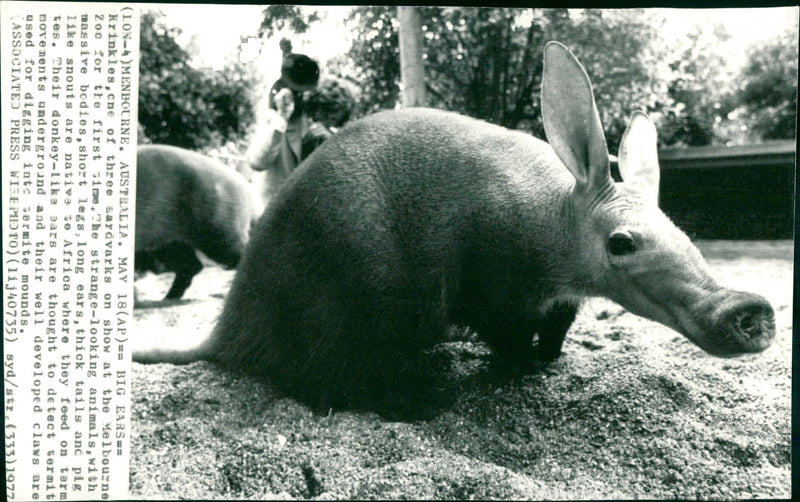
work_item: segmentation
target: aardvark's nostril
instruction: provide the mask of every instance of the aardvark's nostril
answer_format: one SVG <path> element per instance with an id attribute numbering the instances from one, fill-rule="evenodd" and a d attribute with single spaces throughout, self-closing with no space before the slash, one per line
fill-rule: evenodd
<path id="1" fill-rule="evenodd" d="M 759 336 L 761 333 L 759 318 L 764 317 L 754 312 L 747 312 L 749 313 L 744 313 L 739 316 L 736 322 L 737 327 L 741 334 L 750 337 Z"/>
<path id="2" fill-rule="evenodd" d="M 774 336 L 774 313 L 771 307 L 768 303 L 760 301 L 755 301 L 749 305 L 741 307 L 737 310 L 733 319 L 733 326 L 734 330 L 741 342 L 745 343 L 749 340 L 755 342 L 759 339 L 768 340 Z"/>

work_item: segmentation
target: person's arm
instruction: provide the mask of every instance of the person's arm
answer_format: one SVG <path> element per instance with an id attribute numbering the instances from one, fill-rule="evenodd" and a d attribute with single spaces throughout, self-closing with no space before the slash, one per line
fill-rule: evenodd
<path id="1" fill-rule="evenodd" d="M 274 166 L 278 163 L 280 154 L 280 146 L 284 139 L 285 132 L 287 128 L 287 121 L 275 113 L 271 113 L 271 119 L 247 149 L 246 156 L 247 161 L 250 168 L 256 171 L 262 171 L 267 170 Z"/>
<path id="2" fill-rule="evenodd" d="M 269 112 L 269 121 L 251 144 L 246 153 L 246 158 L 250 168 L 256 171 L 262 171 L 272 168 L 279 162 L 281 147 L 288 125 L 287 119 L 294 112 L 294 101 L 290 89 L 282 89 L 275 97 L 278 110 Z"/>

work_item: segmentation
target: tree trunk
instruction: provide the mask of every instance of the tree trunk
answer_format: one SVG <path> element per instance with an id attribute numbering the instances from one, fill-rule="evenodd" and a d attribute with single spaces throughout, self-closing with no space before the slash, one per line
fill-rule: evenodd
<path id="1" fill-rule="evenodd" d="M 402 91 L 401 95 L 403 107 L 425 106 L 426 102 L 425 91 L 425 80 L 423 56 L 423 34 L 421 24 L 421 16 L 418 8 L 398 6 L 399 34 Z"/>

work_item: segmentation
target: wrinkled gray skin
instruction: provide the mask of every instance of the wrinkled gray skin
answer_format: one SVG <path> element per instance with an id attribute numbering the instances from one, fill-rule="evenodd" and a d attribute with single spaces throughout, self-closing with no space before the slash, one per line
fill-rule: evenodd
<path id="1" fill-rule="evenodd" d="M 608 152 L 587 75 L 569 50 L 553 42 L 546 47 L 542 97 L 544 122 L 550 145 L 527 135 L 440 110 L 410 109 L 375 114 L 347 126 L 320 147 L 289 179 L 257 224 L 215 330 L 207 344 L 186 357 L 206 357 L 262 376 L 314 406 L 371 406 L 410 394 L 418 352 L 442 340 L 449 324 L 469 326 L 508 363 L 556 358 L 582 298 L 597 295 L 610 298 L 630 311 L 672 327 L 711 354 L 727 356 L 764 350 L 774 336 L 773 310 L 761 296 L 727 290 L 715 282 L 699 252 L 657 207 L 658 171 L 655 128 L 643 113 L 634 114 L 620 149 L 620 167 L 624 182 L 615 184 L 609 175 Z"/>

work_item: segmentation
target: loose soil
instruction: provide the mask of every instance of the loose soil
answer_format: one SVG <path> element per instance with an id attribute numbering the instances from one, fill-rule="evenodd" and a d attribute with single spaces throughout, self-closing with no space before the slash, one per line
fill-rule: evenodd
<path id="1" fill-rule="evenodd" d="M 203 361 L 184 366 L 133 364 L 130 492 L 134 498 L 245 499 L 630 499 L 635 498 L 726 499 L 790 497 L 791 473 L 790 456 L 793 247 L 791 241 L 698 241 L 719 283 L 764 295 L 775 306 L 777 335 L 774 344 L 761 354 L 729 359 L 712 358 L 670 329 L 631 314 L 610 301 L 594 298 L 585 304 L 567 336 L 561 359 L 529 375 L 497 379 L 490 370 L 491 351 L 472 337 L 438 346 L 430 355 L 441 367 L 454 401 L 425 420 L 391 421 L 369 412 L 332 410 L 320 415 L 262 382 L 236 375 Z M 196 277 L 182 301 L 161 303 L 173 274 L 149 275 L 136 282 L 140 301 L 135 311 L 137 346 L 195 344 L 210 332 L 234 273 L 210 266 Z"/>

